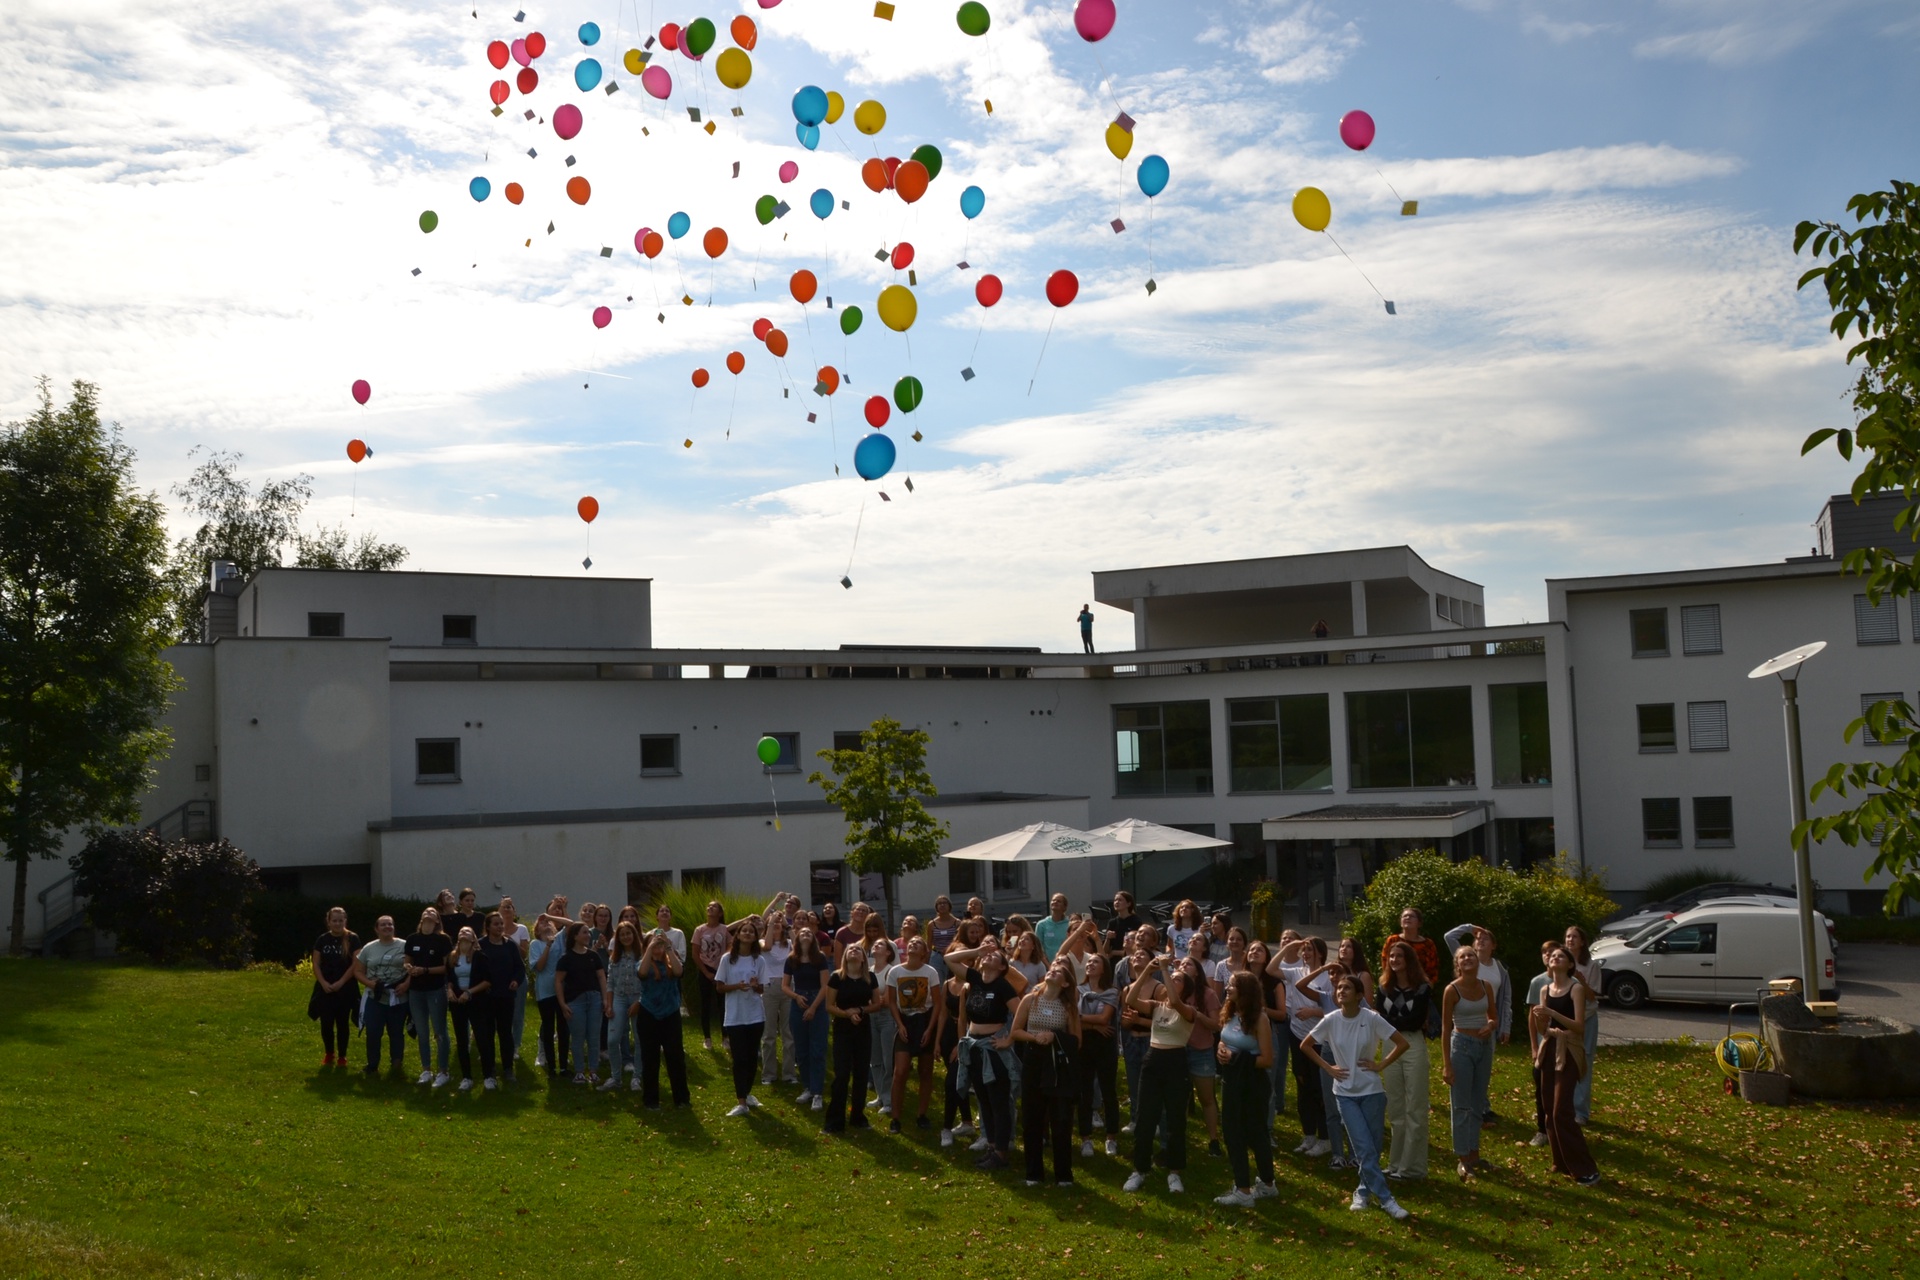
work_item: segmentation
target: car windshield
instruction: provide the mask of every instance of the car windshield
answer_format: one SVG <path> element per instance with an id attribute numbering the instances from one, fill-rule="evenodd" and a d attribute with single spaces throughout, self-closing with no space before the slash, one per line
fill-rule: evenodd
<path id="1" fill-rule="evenodd" d="M 1645 926 L 1627 938 L 1626 945 L 1633 948 L 1642 947 L 1673 926 L 1673 920 L 1666 918 L 1662 918 Z"/>

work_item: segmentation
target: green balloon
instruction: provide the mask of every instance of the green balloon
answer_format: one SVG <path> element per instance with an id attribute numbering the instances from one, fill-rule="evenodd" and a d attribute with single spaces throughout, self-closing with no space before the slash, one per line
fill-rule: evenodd
<path id="1" fill-rule="evenodd" d="M 421 213 L 419 220 L 419 226 L 424 233 L 431 233 L 436 229 L 439 220 L 436 212 L 429 210 Z"/>
<path id="2" fill-rule="evenodd" d="M 943 163 L 940 151 L 931 144 L 923 144 L 912 152 L 911 158 L 920 162 L 926 169 L 930 181 L 938 176 Z"/>
<path id="3" fill-rule="evenodd" d="M 755 216 L 761 225 L 768 225 L 776 217 L 776 199 L 771 195 L 762 195 L 755 204 Z"/>
<path id="4" fill-rule="evenodd" d="M 686 29 L 683 37 L 690 52 L 697 56 L 703 55 L 715 44 L 716 30 L 712 21 L 703 17 L 694 20 Z"/>
<path id="5" fill-rule="evenodd" d="M 896 384 L 894 391 L 894 402 L 902 412 L 911 413 L 919 406 L 923 398 L 923 386 L 919 379 L 910 375 L 900 379 Z"/>
<path id="6" fill-rule="evenodd" d="M 842 309 L 840 320 L 840 326 L 844 335 L 851 335 L 859 329 L 863 320 L 863 314 L 858 306 L 848 306 Z"/>
<path id="7" fill-rule="evenodd" d="M 781 754 L 781 745 L 778 740 L 770 736 L 763 736 L 758 742 L 756 749 L 757 758 L 765 765 L 771 766 L 779 762 Z"/>
<path id="8" fill-rule="evenodd" d="M 991 26 L 990 14 L 984 5 L 975 0 L 968 0 L 959 7 L 956 17 L 957 23 L 964 34 L 974 37 L 983 36 Z"/>

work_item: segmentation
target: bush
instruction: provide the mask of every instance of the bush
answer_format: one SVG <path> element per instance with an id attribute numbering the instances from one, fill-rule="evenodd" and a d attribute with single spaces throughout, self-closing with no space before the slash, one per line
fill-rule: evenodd
<path id="1" fill-rule="evenodd" d="M 114 933 L 120 946 L 165 964 L 196 957 L 223 967 L 239 967 L 251 958 L 253 936 L 249 926 L 249 902 L 260 887 L 257 864 L 225 840 L 210 843 L 164 842 L 146 830 L 114 830 L 97 835 L 71 862 L 77 874 L 75 890 L 89 899 L 88 916 L 94 927 Z"/>
<path id="2" fill-rule="evenodd" d="M 291 893 L 269 892 L 256 895 L 249 906 L 256 958 L 291 967 L 309 959 L 313 942 L 326 927 L 326 912 L 337 905 L 348 912 L 348 927 L 365 942 L 375 939 L 375 923 L 380 915 L 393 915 L 398 936 L 404 937 L 413 931 L 421 913 L 430 902 L 408 898 L 360 895 L 326 898 Z"/>
<path id="3" fill-rule="evenodd" d="M 715 899 L 722 903 L 725 920 L 732 922 L 763 911 L 772 896 L 772 891 L 762 895 L 723 891 L 716 892 L 708 886 L 697 883 L 690 887 L 666 889 L 652 901 L 632 904 L 641 911 L 642 924 L 649 929 L 654 926 L 654 914 L 658 906 L 664 903 L 671 913 L 674 926 L 681 929 L 690 940 L 694 930 L 706 921 L 706 905 Z"/>
<path id="4" fill-rule="evenodd" d="M 1455 864 L 1433 850 L 1418 850 L 1399 857 L 1380 870 L 1353 905 L 1349 930 L 1373 965 L 1387 937 L 1398 930 L 1399 915 L 1408 905 L 1420 909 L 1424 920 L 1423 933 L 1434 938 L 1441 951 L 1442 983 L 1452 980 L 1452 964 L 1441 937 L 1446 930 L 1468 921 L 1494 930 L 1497 955 L 1514 979 L 1516 997 L 1524 997 L 1525 985 L 1540 969 L 1539 946 L 1543 940 L 1562 937 L 1567 927 L 1578 924 L 1592 935 L 1601 921 L 1617 910 L 1593 875 L 1576 876 L 1561 862 L 1541 864 L 1524 874 L 1475 860 Z"/>
<path id="5" fill-rule="evenodd" d="M 1644 886 L 1645 902 L 1655 902 L 1703 885 L 1738 881 L 1743 878 L 1722 868 L 1696 866 L 1675 871 L 1653 879 Z"/>
<path id="6" fill-rule="evenodd" d="M 1900 943 L 1910 945 L 1920 945 L 1920 916 L 1887 917 L 1883 913 L 1863 916 L 1833 916 L 1832 920 L 1837 939 L 1843 943 Z"/>

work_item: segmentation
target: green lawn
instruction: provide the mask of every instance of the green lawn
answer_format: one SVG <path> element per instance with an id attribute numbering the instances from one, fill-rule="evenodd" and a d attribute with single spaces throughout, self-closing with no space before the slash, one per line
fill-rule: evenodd
<path id="1" fill-rule="evenodd" d="M 1546 1151 L 1522 1146 L 1532 1127 L 1523 1056 L 1503 1054 L 1495 1074 L 1495 1107 L 1525 1121 L 1487 1135 L 1495 1173 L 1462 1187 L 1437 1149 L 1432 1181 L 1403 1189 L 1411 1223 L 1346 1210 L 1353 1178 L 1281 1159 L 1281 1198 L 1246 1212 L 1210 1204 L 1227 1183 L 1226 1162 L 1195 1154 L 1185 1197 L 1123 1194 L 1124 1162 L 1100 1157 L 1077 1167 L 1078 1190 L 1026 1191 L 1015 1170 L 989 1179 L 927 1134 L 825 1140 L 783 1087 L 751 1121 L 728 1120 L 725 1060 L 693 1048 L 695 1108 L 646 1114 L 637 1098 L 531 1083 L 510 1094 L 458 1096 L 352 1072 L 321 1072 L 305 982 L 267 972 L 216 973 L 35 960 L 0 964 L 0 1276 L 327 1275 L 788 1275 L 794 1263 L 858 1276 L 1249 1276 L 1307 1269 L 1314 1275 L 1518 1275 L 1887 1276 L 1920 1273 L 1918 1107 L 1760 1109 L 1724 1096 L 1707 1050 L 1693 1045 L 1602 1051 L 1592 1141 L 1607 1183 L 1589 1192 L 1551 1175 Z M 1283 1119 L 1282 1146 L 1298 1138 Z"/>

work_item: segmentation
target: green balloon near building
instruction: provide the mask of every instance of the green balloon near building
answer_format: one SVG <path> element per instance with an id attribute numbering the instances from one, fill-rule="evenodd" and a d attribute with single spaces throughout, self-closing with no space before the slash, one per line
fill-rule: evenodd
<path id="1" fill-rule="evenodd" d="M 919 162 L 925 167 L 929 181 L 938 177 L 943 161 L 939 149 L 931 144 L 924 144 L 912 151 L 911 158 Z"/>
<path id="2" fill-rule="evenodd" d="M 923 400 L 923 385 L 917 377 L 909 375 L 901 378 L 896 384 L 894 391 L 894 402 L 902 412 L 912 413 Z"/>
<path id="3" fill-rule="evenodd" d="M 758 222 L 763 226 L 771 223 L 775 219 L 777 204 L 776 199 L 771 195 L 764 195 L 755 202 L 755 215 Z"/>
<path id="4" fill-rule="evenodd" d="M 840 317 L 840 327 L 844 335 L 851 335 L 859 329 L 863 321 L 863 314 L 860 308 L 856 306 L 848 306 L 842 309 Z"/>
<path id="5" fill-rule="evenodd" d="M 775 765 L 779 761 L 781 754 L 781 745 L 778 740 L 770 736 L 763 736 L 758 742 L 756 749 L 757 758 L 765 765 L 770 766 Z"/>
<path id="6" fill-rule="evenodd" d="M 421 213 L 419 220 L 419 226 L 423 233 L 431 233 L 436 229 L 439 220 L 437 213 L 430 209 Z"/>
<path id="7" fill-rule="evenodd" d="M 697 57 L 702 56 L 713 47 L 716 37 L 715 23 L 703 17 L 696 19 L 688 25 L 683 35 L 688 50 Z"/>
<path id="8" fill-rule="evenodd" d="M 989 29 L 991 24 L 990 14 L 984 5 L 975 0 L 968 0 L 959 7 L 956 17 L 957 24 L 964 34 L 973 37 L 983 36 Z"/>

